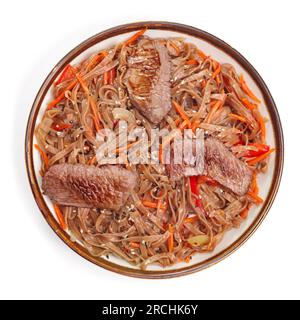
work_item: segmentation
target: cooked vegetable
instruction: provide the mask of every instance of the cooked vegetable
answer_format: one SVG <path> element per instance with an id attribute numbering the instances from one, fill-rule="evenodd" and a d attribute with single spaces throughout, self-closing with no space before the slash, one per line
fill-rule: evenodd
<path id="1" fill-rule="evenodd" d="M 172 224 L 169 224 L 168 230 L 169 230 L 170 235 L 168 239 L 168 250 L 169 252 L 173 252 L 174 248 L 174 228 Z"/>
<path id="2" fill-rule="evenodd" d="M 261 161 L 267 158 L 271 153 L 275 151 L 275 148 L 273 148 L 263 154 L 259 156 L 254 159 L 248 161 L 248 165 L 252 165 L 251 166 L 256 164 Z"/>
<path id="3" fill-rule="evenodd" d="M 193 246 L 197 247 L 201 247 L 209 243 L 209 237 L 206 235 L 199 235 L 192 237 L 187 240 L 190 245 Z"/>
<path id="4" fill-rule="evenodd" d="M 68 64 L 61 74 L 59 78 L 54 82 L 55 87 L 56 86 L 63 82 L 72 78 L 74 78 L 75 74 L 74 75 L 73 69 L 70 64 Z"/>
<path id="5" fill-rule="evenodd" d="M 145 28 L 141 30 L 136 33 L 126 41 L 125 40 L 124 46 L 128 46 L 136 42 L 138 39 L 140 37 L 146 32 L 147 28 Z"/>
<path id="6" fill-rule="evenodd" d="M 240 76 L 240 81 L 241 87 L 246 94 L 253 100 L 258 103 L 262 103 L 261 102 L 254 94 L 250 89 L 246 83 L 244 79 L 243 75 Z"/>
<path id="7" fill-rule="evenodd" d="M 185 121 L 188 127 L 191 128 L 192 128 L 191 122 L 189 118 L 186 114 L 184 110 L 177 102 L 173 100 L 172 103 L 174 107 L 177 112 L 181 117 L 183 121 Z"/>
<path id="8" fill-rule="evenodd" d="M 56 204 L 54 204 L 54 210 L 56 214 L 58 220 L 61 226 L 65 231 L 66 228 L 66 224 L 62 213 L 58 205 Z"/>
<path id="9" fill-rule="evenodd" d="M 268 145 L 255 143 L 251 143 L 247 145 L 255 148 L 255 150 L 251 149 L 252 150 L 248 150 L 242 155 L 245 157 L 257 157 L 266 153 L 270 150 L 270 147 Z"/>

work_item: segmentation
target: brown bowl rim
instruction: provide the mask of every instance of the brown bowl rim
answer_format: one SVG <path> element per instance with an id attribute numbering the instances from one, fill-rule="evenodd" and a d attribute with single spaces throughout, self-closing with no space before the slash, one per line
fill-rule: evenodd
<path id="1" fill-rule="evenodd" d="M 257 229 L 265 218 L 269 211 L 273 203 L 279 187 L 283 170 L 284 156 L 284 143 L 281 123 L 277 108 L 267 86 L 259 74 L 255 69 L 239 52 L 223 41 L 213 35 L 194 27 L 182 24 L 172 22 L 156 21 L 144 21 L 120 25 L 101 32 L 87 39 L 73 49 L 60 60 L 54 67 L 46 78 L 38 92 L 30 112 L 27 125 L 25 141 L 25 155 L 27 172 L 32 192 L 35 199 L 40 210 L 47 222 L 57 235 L 74 251 L 84 258 L 93 263 L 108 270 L 124 275 L 138 278 L 155 279 L 163 279 L 186 275 L 202 270 L 219 262 L 227 257 L 244 244 Z M 258 86 L 264 97 L 274 128 L 275 142 L 277 151 L 275 155 L 275 167 L 271 187 L 264 203 L 252 224 L 248 228 L 240 237 L 229 246 L 219 253 L 204 261 L 178 269 L 153 271 L 145 271 L 122 266 L 102 258 L 94 258 L 87 250 L 77 243 L 71 241 L 69 236 L 60 226 L 56 221 L 45 202 L 38 184 L 34 170 L 33 153 L 33 142 L 34 130 L 36 119 L 44 98 L 48 90 L 55 79 L 66 65 L 81 53 L 97 43 L 114 36 L 138 30 L 146 27 L 149 29 L 156 29 L 179 32 L 204 40 L 224 51 L 228 54 L 236 61 L 247 71 Z"/>

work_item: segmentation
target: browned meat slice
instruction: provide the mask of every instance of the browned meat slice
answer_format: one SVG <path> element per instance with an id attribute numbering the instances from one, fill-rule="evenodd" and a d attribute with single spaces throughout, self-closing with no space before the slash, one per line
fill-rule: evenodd
<path id="1" fill-rule="evenodd" d="M 204 170 L 202 173 L 195 167 L 173 164 L 168 165 L 167 167 L 171 180 L 175 181 L 185 176 L 193 176 L 201 174 L 207 175 L 215 180 L 225 187 L 229 189 L 236 194 L 241 196 L 247 193 L 252 179 L 253 172 L 248 168 L 246 164 L 234 156 L 232 152 L 228 150 L 224 144 L 218 140 L 210 137 L 206 139 L 204 144 L 205 148 L 204 161 Z"/>
<path id="2" fill-rule="evenodd" d="M 93 166 L 78 164 L 74 165 L 68 164 L 59 164 L 51 167 L 43 177 L 42 188 L 45 194 L 54 202 L 63 205 L 89 208 L 89 207 L 113 209 L 117 209 L 124 205 L 130 193 L 134 188 L 136 184 L 137 178 L 136 174 L 120 166 L 109 165 L 98 168 Z"/>
<path id="3" fill-rule="evenodd" d="M 209 176 L 236 194 L 240 196 L 246 194 L 249 188 L 252 178 L 253 173 L 247 166 L 244 162 L 235 157 L 233 153 L 227 149 L 225 145 L 217 139 L 213 138 L 208 138 L 205 142 L 205 169 L 208 176 Z"/>
<path id="4" fill-rule="evenodd" d="M 164 45 L 155 40 L 144 39 L 132 50 L 134 50 L 128 59 L 128 71 L 126 72 L 125 79 L 131 102 L 144 116 L 154 124 L 158 124 L 164 118 L 171 108 L 171 95 L 170 82 L 171 64 L 167 49 Z"/>

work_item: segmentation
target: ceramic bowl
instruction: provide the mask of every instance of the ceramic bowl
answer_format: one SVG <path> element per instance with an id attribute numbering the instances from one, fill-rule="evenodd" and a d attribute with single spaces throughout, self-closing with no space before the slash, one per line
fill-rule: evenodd
<path id="1" fill-rule="evenodd" d="M 83 257 L 101 267 L 124 275 L 143 278 L 167 278 L 184 275 L 204 269 L 224 259 L 242 245 L 255 231 L 266 216 L 275 198 L 280 182 L 283 165 L 283 135 L 280 121 L 276 106 L 266 85 L 256 70 L 243 56 L 229 45 L 211 34 L 190 26 L 168 22 L 139 22 L 119 26 L 99 33 L 83 42 L 62 58 L 49 74 L 42 85 L 33 104 L 29 117 L 26 135 L 25 152 L 28 175 L 33 194 L 43 216 L 54 231 L 68 246 Z M 39 174 L 40 164 L 40 156 L 33 147 L 35 142 L 34 133 L 35 127 L 40 120 L 51 97 L 51 87 L 53 83 L 67 64 L 79 61 L 100 50 L 114 45 L 128 38 L 135 32 L 147 26 L 147 35 L 154 37 L 183 37 L 188 41 L 194 43 L 206 53 L 221 62 L 227 62 L 233 64 L 239 73 L 243 73 L 247 82 L 254 92 L 262 101 L 260 108 L 261 114 L 269 120 L 266 125 L 268 143 L 276 148 L 276 152 L 271 155 L 267 173 L 259 176 L 260 195 L 264 198 L 264 203 L 260 206 L 253 206 L 247 219 L 238 229 L 233 229 L 226 233 L 223 239 L 213 252 L 195 255 L 189 263 L 179 263 L 171 267 L 163 268 L 157 266 L 151 267 L 144 271 L 130 265 L 118 258 L 110 256 L 110 258 L 94 258 L 80 243 L 71 241 L 69 234 L 62 229 L 56 220 L 51 203 L 41 192 L 41 178 Z"/>

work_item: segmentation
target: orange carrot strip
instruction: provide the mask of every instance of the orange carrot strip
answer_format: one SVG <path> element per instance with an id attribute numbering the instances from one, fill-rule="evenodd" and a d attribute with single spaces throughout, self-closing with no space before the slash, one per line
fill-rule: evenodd
<path id="1" fill-rule="evenodd" d="M 103 51 L 101 52 L 100 52 L 94 56 L 88 64 L 87 66 L 87 70 L 89 71 L 93 69 L 97 64 L 103 60 L 103 58 L 107 56 L 108 54 L 108 52 L 107 51 Z"/>
<path id="2" fill-rule="evenodd" d="M 184 121 L 186 121 L 188 127 L 190 128 L 192 127 L 191 122 L 185 112 L 183 108 L 174 100 L 172 102 L 173 106 L 177 112 L 181 117 Z"/>
<path id="3" fill-rule="evenodd" d="M 116 154 L 119 154 L 121 152 L 129 149 L 138 143 L 140 141 L 137 141 L 133 142 L 128 144 L 128 145 L 121 147 L 117 148 L 116 150 Z"/>
<path id="4" fill-rule="evenodd" d="M 257 157 L 254 159 L 247 161 L 248 165 L 252 165 L 256 164 L 261 161 L 268 157 L 271 153 L 275 151 L 275 148 L 270 149 L 268 152 L 267 152 L 262 155 Z"/>
<path id="5" fill-rule="evenodd" d="M 255 172 L 254 171 L 252 181 L 250 185 L 250 188 L 249 189 L 256 194 L 258 194 L 259 188 L 258 190 L 257 177 L 257 173 Z"/>
<path id="6" fill-rule="evenodd" d="M 255 104 L 252 104 L 248 99 L 244 98 L 243 97 L 242 102 L 244 105 L 245 106 L 250 110 L 254 110 L 258 108 L 259 107 Z"/>
<path id="7" fill-rule="evenodd" d="M 191 59 L 187 61 L 187 64 L 190 65 L 198 65 L 198 61 L 195 59 Z"/>
<path id="8" fill-rule="evenodd" d="M 104 71 L 103 78 L 103 84 L 106 85 L 109 83 L 109 73 L 111 72 L 107 71 L 105 73 Z"/>
<path id="9" fill-rule="evenodd" d="M 246 208 L 240 213 L 240 217 L 243 219 L 246 219 L 248 216 L 249 212 L 249 208 L 248 207 Z"/>
<path id="10" fill-rule="evenodd" d="M 133 43 L 141 36 L 146 32 L 147 28 L 145 28 L 141 30 L 134 34 L 134 35 L 124 42 L 124 46 L 127 46 Z"/>
<path id="11" fill-rule="evenodd" d="M 256 97 L 252 91 L 250 89 L 244 79 L 243 75 L 241 75 L 240 78 L 240 83 L 243 90 L 251 99 L 258 103 L 261 103 L 260 99 Z"/>
<path id="12" fill-rule="evenodd" d="M 87 163 L 89 165 L 93 165 L 94 164 L 96 160 L 96 156 L 95 156 L 91 158 L 90 158 Z"/>
<path id="13" fill-rule="evenodd" d="M 223 102 L 224 101 L 218 100 L 211 109 L 208 114 L 205 120 L 206 123 L 210 123 L 212 119 L 213 116 L 218 109 L 222 106 Z"/>
<path id="14" fill-rule="evenodd" d="M 263 203 L 263 199 L 256 194 L 252 191 L 249 190 L 247 194 L 249 196 L 253 199 L 256 204 L 260 204 Z"/>
<path id="15" fill-rule="evenodd" d="M 205 60 L 209 57 L 205 54 L 204 53 L 204 52 L 199 49 L 198 48 L 197 52 L 200 57 L 202 60 Z"/>
<path id="16" fill-rule="evenodd" d="M 235 120 L 241 121 L 242 122 L 247 123 L 248 121 L 245 117 L 239 116 L 240 115 L 229 113 L 231 114 L 228 114 L 229 117 Z"/>
<path id="17" fill-rule="evenodd" d="M 170 235 L 168 239 L 168 250 L 169 252 L 173 252 L 174 248 L 174 228 L 172 224 L 169 224 L 168 229 L 170 233 Z"/>
<path id="18" fill-rule="evenodd" d="M 218 76 L 221 71 L 221 65 L 219 62 L 218 65 L 216 69 L 212 75 L 212 77 L 213 79 L 217 77 L 217 74 Z"/>
<path id="19" fill-rule="evenodd" d="M 193 223 L 199 220 L 198 216 L 196 214 L 195 216 L 189 217 L 185 219 L 184 220 L 185 223 Z"/>
<path id="20" fill-rule="evenodd" d="M 140 243 L 134 242 L 129 242 L 129 244 L 132 248 L 136 248 L 136 249 L 140 248 Z"/>
<path id="21" fill-rule="evenodd" d="M 198 119 L 194 120 L 192 123 L 192 127 L 190 128 L 194 131 L 193 132 L 197 131 L 195 130 L 198 129 L 201 123 L 202 122 Z"/>
<path id="22" fill-rule="evenodd" d="M 256 117 L 260 126 L 261 132 L 261 137 L 264 144 L 266 140 L 266 132 L 265 121 L 263 117 L 262 116 L 258 110 L 255 114 Z"/>
<path id="23" fill-rule="evenodd" d="M 191 255 L 190 255 L 188 256 L 183 260 L 187 263 L 189 263 L 191 259 Z"/>
<path id="24" fill-rule="evenodd" d="M 201 87 L 201 89 L 204 89 L 205 88 L 207 83 L 206 80 L 202 80 L 200 83 Z"/>
<path id="25" fill-rule="evenodd" d="M 34 146 L 39 152 L 44 162 L 46 170 L 48 167 L 49 163 L 49 159 L 45 152 L 36 144 Z"/>
<path id="26" fill-rule="evenodd" d="M 178 126 L 180 123 L 181 122 L 181 118 L 179 118 L 174 121 L 176 126 Z"/>
<path id="27" fill-rule="evenodd" d="M 62 213 L 58 205 L 54 204 L 54 210 L 56 214 L 58 220 L 60 224 L 64 231 L 66 228 L 66 224 Z"/>
<path id="28" fill-rule="evenodd" d="M 143 203 L 142 204 L 146 207 L 157 209 L 158 209 L 158 205 L 159 205 L 157 202 L 153 202 L 145 200 L 141 202 Z M 165 210 L 163 209 L 167 209 L 166 205 L 162 204 L 161 203 L 159 207 L 159 208 Z"/>
<path id="29" fill-rule="evenodd" d="M 56 106 L 61 100 L 65 98 L 65 95 L 66 91 L 71 90 L 72 90 L 77 83 L 77 79 L 75 79 L 57 96 L 59 97 L 57 97 L 48 104 L 47 109 L 48 110 L 49 110 Z"/>

